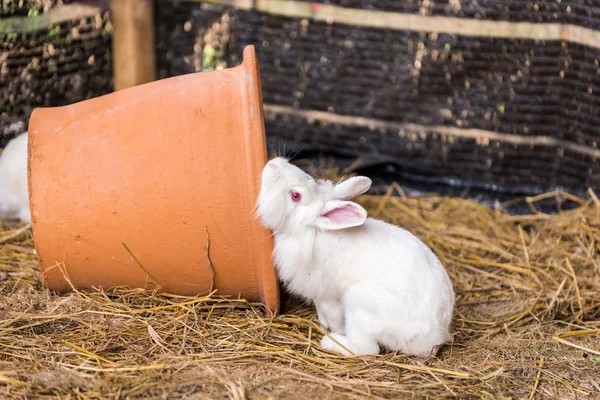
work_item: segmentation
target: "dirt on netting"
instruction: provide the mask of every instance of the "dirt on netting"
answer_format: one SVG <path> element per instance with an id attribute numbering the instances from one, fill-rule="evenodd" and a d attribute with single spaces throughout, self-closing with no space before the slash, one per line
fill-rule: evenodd
<path id="1" fill-rule="evenodd" d="M 406 199 L 395 185 L 386 196 L 362 196 L 358 200 L 371 214 L 409 229 L 431 246 L 448 268 L 457 294 L 454 343 L 443 347 L 434 359 L 419 359 L 396 354 L 352 358 L 333 355 L 318 348 L 322 332 L 312 307 L 288 300 L 283 314 L 272 318 L 258 305 L 218 298 L 159 295 L 138 290 L 116 289 L 108 292 L 80 293 L 59 296 L 48 293 L 40 282 L 30 228 L 20 229 L 5 222 L 0 237 L 0 398 L 15 398 L 187 398 L 278 399 L 299 398 L 437 398 L 448 397 L 501 399 L 600 398 L 600 202 L 591 192 L 590 200 L 570 199 L 581 203 L 578 208 L 552 215 L 511 216 L 464 199 L 427 196 Z M 533 208 L 540 198 L 528 199 Z M 558 192 L 547 195 L 568 197 Z"/>

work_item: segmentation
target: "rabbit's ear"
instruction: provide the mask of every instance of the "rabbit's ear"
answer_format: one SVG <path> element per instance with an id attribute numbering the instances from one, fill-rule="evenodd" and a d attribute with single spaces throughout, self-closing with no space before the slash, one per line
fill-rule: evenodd
<path id="1" fill-rule="evenodd" d="M 359 176 L 357 177 L 353 177 L 338 184 L 334 186 L 334 198 L 341 200 L 350 200 L 368 191 L 371 186 L 372 182 L 368 177 Z"/>
<path id="2" fill-rule="evenodd" d="M 367 213 L 365 209 L 356 203 L 348 201 L 331 200 L 326 203 L 315 222 L 316 227 L 323 230 L 340 230 L 359 226 L 364 224 L 367 217 Z"/>

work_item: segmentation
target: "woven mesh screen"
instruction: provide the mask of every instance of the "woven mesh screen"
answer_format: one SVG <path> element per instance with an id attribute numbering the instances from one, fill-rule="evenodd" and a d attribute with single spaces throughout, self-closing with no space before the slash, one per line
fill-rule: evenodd
<path id="1" fill-rule="evenodd" d="M 431 181 L 510 192 L 536 193 L 559 187 L 579 193 L 590 187 L 600 191 L 600 166 L 597 159 L 599 134 L 600 48 L 560 40 L 504 39 L 364 27 L 279 16 L 196 2 L 157 0 L 156 24 L 158 73 L 161 78 L 202 70 L 238 65 L 244 45 L 255 44 L 260 61 L 268 140 L 271 148 L 305 149 L 360 157 L 372 163 L 393 163 L 408 174 Z M 33 107 L 62 105 L 107 93 L 112 89 L 110 14 L 62 23 L 34 33 L 11 35 L 2 32 L 0 43 L 0 145 L 24 128 Z M 600 2 L 588 0 L 521 2 L 465 1 L 324 0 L 319 3 L 370 10 L 497 21 L 566 23 L 600 30 Z M 33 8 L 42 13 L 67 0 L 2 1 L 0 18 L 29 15 Z"/>
<path id="2" fill-rule="evenodd" d="M 195 3 L 160 1 L 158 9 L 159 33 L 159 62 L 162 77 L 196 71 L 202 63 L 203 49 L 209 43 L 228 66 L 238 65 L 244 45 L 256 45 L 260 63 L 268 140 L 273 148 L 283 141 L 288 148 L 327 151 L 394 163 L 422 177 L 457 185 L 486 188 L 509 192 L 536 193 L 560 187 L 573 192 L 584 192 L 589 186 L 600 190 L 600 166 L 597 157 L 600 96 L 600 49 L 558 40 L 550 41 L 477 37 L 352 26 Z M 515 21 L 570 23 L 590 27 L 600 27 L 600 3 L 589 1 L 502 2 L 492 1 L 411 1 L 340 0 L 320 2 L 349 7 L 419 14 Z M 207 36 L 221 38 L 222 42 L 208 43 Z M 542 141 L 527 144 L 527 137 Z M 480 138 L 474 129 L 485 131 Z"/>
<path id="3" fill-rule="evenodd" d="M 600 2 L 593 0 L 553 0 L 529 1 L 511 0 L 507 1 L 497 0 L 440 0 L 430 1 L 414 0 L 310 0 L 315 3 L 328 4 L 351 8 L 388 11 L 417 14 L 425 14 L 435 16 L 450 16 L 460 18 L 495 20 L 522 22 L 555 22 L 572 24 L 594 28 L 600 28 Z"/>
<path id="4" fill-rule="evenodd" d="M 106 12 L 90 17 L 82 18 L 53 25 L 45 29 L 23 34 L 0 32 L 0 147 L 12 137 L 26 130 L 30 114 L 34 108 L 41 106 L 60 106 L 108 93 L 112 90 L 112 70 L 110 14 Z M 30 1 L 5 1 L 0 9 L 0 18 L 15 17 L 32 15 L 31 10 L 41 13 L 49 11 L 57 4 L 66 4 L 70 1 L 28 0 Z"/>
<path id="5" fill-rule="evenodd" d="M 73 0 L 4 0 L 0 2 L 0 17 L 19 16 L 29 16 L 47 11 L 59 5 L 68 4 L 73 2 Z"/>

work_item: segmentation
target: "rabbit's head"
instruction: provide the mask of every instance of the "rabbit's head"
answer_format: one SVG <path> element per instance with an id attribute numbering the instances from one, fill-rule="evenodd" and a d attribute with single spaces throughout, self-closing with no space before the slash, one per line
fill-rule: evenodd
<path id="1" fill-rule="evenodd" d="M 370 188 L 371 180 L 365 177 L 354 177 L 335 185 L 329 180 L 316 180 L 283 158 L 278 157 L 269 161 L 263 169 L 261 189 L 257 204 L 258 208 L 257 214 L 265 225 L 276 233 L 283 232 L 292 232 L 306 228 L 314 228 L 322 230 L 336 230 L 355 227 L 363 224 L 367 217 L 367 212 L 359 205 L 349 200 L 365 192 Z"/>

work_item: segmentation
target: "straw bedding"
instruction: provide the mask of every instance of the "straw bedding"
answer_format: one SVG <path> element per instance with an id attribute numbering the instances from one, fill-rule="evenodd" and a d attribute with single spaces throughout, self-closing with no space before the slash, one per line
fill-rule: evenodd
<path id="1" fill-rule="evenodd" d="M 581 204 L 575 209 L 551 214 L 536 213 L 524 216 L 511 216 L 465 199 L 430 196 L 406 198 L 394 184 L 386 196 L 363 196 L 357 200 L 369 210 L 370 214 L 400 225 L 414 232 L 433 248 L 447 266 L 457 293 L 453 344 L 443 347 L 434 359 L 420 359 L 394 354 L 346 359 L 323 351 L 317 346 L 322 335 L 313 308 L 293 299 L 286 300 L 282 314 L 272 318 L 258 305 L 215 297 L 177 297 L 121 288 L 107 292 L 77 293 L 61 296 L 48 293 L 40 283 L 30 230 L 5 222 L 0 237 L 0 398 L 262 398 L 435 398 L 456 396 L 463 398 L 600 398 L 600 269 L 600 202 L 592 192 L 589 200 L 570 198 Z M 526 199 L 533 209 L 541 198 Z M 559 192 L 547 196 L 566 196 Z"/>

